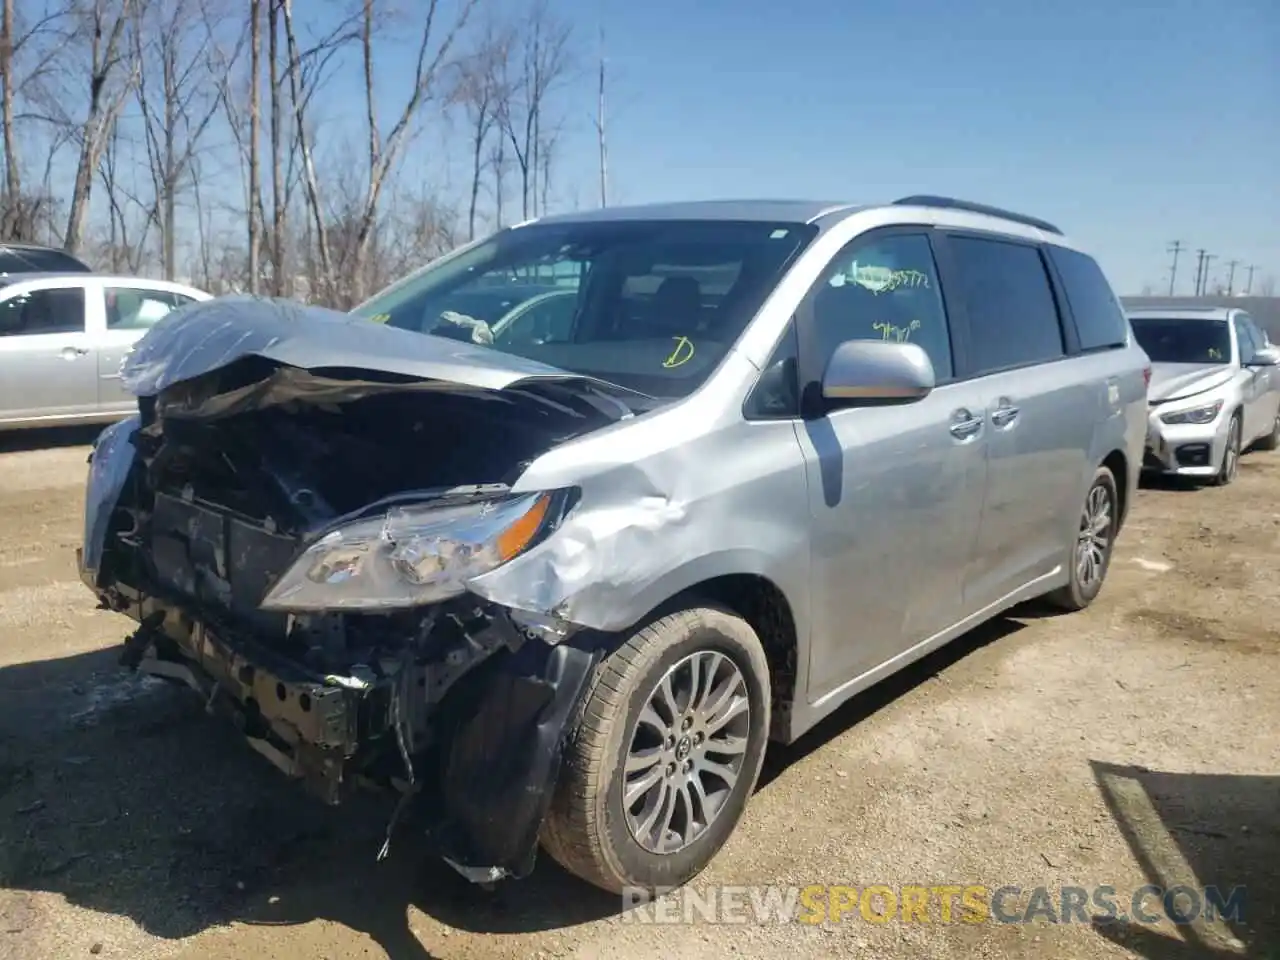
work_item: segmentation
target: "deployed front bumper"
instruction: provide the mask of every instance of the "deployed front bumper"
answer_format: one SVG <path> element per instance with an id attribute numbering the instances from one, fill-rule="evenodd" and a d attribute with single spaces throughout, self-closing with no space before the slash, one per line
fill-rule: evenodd
<path id="1" fill-rule="evenodd" d="M 281 657 L 238 632 L 196 621 L 180 607 L 118 582 L 100 590 L 94 572 L 83 567 L 83 550 L 76 551 L 82 580 L 98 595 L 102 604 L 137 621 L 139 626 L 126 641 L 121 657 L 122 664 L 148 674 L 181 682 L 198 692 L 208 708 L 230 718 L 252 747 L 288 776 L 303 780 L 325 803 L 336 804 L 356 777 L 351 763 L 369 734 L 386 730 L 387 689 L 343 686 Z"/>
<path id="2" fill-rule="evenodd" d="M 363 780 L 392 785 L 417 803 L 434 850 L 468 878 L 485 881 L 525 875 L 532 869 L 540 830 L 549 806 L 565 743 L 599 653 L 578 638 L 552 645 L 520 632 L 500 607 L 478 618 L 488 626 L 462 630 L 466 638 L 440 652 L 424 651 L 358 676 L 323 675 L 282 654 L 244 623 L 232 623 L 136 573 L 126 573 L 111 545 L 120 539 L 121 513 L 135 452 L 130 439 L 139 422 L 133 418 L 107 428 L 95 448 L 87 483 L 84 544 L 76 553 L 80 577 L 105 607 L 127 615 L 139 625 L 123 646 L 122 664 L 194 687 L 208 707 L 230 716 L 253 747 L 287 775 L 302 779 L 327 802 L 336 804 L 348 787 Z M 412 712 L 417 742 L 404 742 Z"/>

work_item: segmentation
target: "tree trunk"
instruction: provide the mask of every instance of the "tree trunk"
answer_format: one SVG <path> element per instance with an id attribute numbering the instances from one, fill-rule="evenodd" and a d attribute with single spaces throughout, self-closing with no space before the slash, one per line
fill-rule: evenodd
<path id="1" fill-rule="evenodd" d="M 247 205 L 249 240 L 248 291 L 255 296 L 259 293 L 261 230 L 261 222 L 259 217 L 260 175 L 259 143 L 260 123 L 260 96 L 261 0 L 250 0 L 250 94 L 249 193 Z"/>
<path id="2" fill-rule="evenodd" d="M 279 0 L 272 0 L 269 27 L 269 63 L 271 100 L 272 198 L 273 196 L 272 234 L 273 293 L 277 296 L 288 296 L 291 289 L 287 274 L 286 257 L 287 203 L 283 169 L 282 126 L 283 112 L 281 108 L 282 90 L 279 75 L 279 54 L 278 45 L 280 4 Z M 300 66 L 291 64 L 290 69 L 300 69 Z"/>
<path id="3" fill-rule="evenodd" d="M 1 235 L 9 239 L 26 240 L 23 220 L 20 172 L 13 130 L 14 120 L 13 67 L 15 18 L 13 0 L 4 0 L 0 10 L 0 85 L 4 86 L 0 98 L 3 126 L 3 148 L 6 172 L 5 185 L 7 199 L 3 206 L 4 222 L 0 224 Z"/>
<path id="4" fill-rule="evenodd" d="M 162 265 L 164 279 L 171 281 L 176 277 L 176 194 L 178 187 L 178 176 L 175 139 L 176 134 L 178 98 L 177 81 L 177 42 L 176 33 L 166 45 L 163 54 L 164 124 L 163 163 L 163 181 L 164 191 L 162 199 L 163 232 Z"/>

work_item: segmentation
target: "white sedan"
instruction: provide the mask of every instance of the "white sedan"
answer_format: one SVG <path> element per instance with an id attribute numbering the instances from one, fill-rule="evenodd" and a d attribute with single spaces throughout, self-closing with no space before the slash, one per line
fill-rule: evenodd
<path id="1" fill-rule="evenodd" d="M 0 429 L 107 422 L 137 411 L 136 399 L 122 387 L 120 365 L 135 343 L 158 319 L 191 302 L 213 299 L 209 293 L 173 282 L 82 273 L 41 274 L 15 273 L 0 277 Z"/>

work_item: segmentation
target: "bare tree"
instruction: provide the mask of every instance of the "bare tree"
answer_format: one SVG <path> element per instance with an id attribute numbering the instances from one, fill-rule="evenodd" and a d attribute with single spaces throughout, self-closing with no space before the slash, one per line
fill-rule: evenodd
<path id="1" fill-rule="evenodd" d="M 93 181 L 108 138 L 137 78 L 137 61 L 131 57 L 126 34 L 136 6 L 142 0 L 94 0 L 84 15 L 84 30 L 90 36 L 90 58 L 87 113 L 79 127 L 80 151 L 64 239 L 64 248 L 75 254 L 83 243 Z"/>
<path id="2" fill-rule="evenodd" d="M 5 213 L 9 212 L 10 204 L 17 204 L 21 196 L 21 180 L 14 134 L 15 104 L 14 77 L 14 35 L 16 24 L 13 0 L 3 0 L 0 10 L 0 82 L 3 86 L 0 96 L 0 109 L 3 125 L 3 146 L 6 176 L 5 182 L 6 196 Z M 9 224 L 5 224 L 5 235 L 12 235 L 13 230 Z"/>
<path id="3" fill-rule="evenodd" d="M 598 72 L 597 97 L 597 110 L 594 125 L 597 132 L 597 140 L 599 164 L 600 204 L 602 208 L 607 206 L 607 154 L 606 131 L 606 66 L 604 32 L 601 27 Z"/>
<path id="4" fill-rule="evenodd" d="M 1258 296 L 1265 297 L 1274 297 L 1276 294 L 1277 284 L 1276 279 L 1273 275 L 1268 275 L 1261 280 L 1258 287 Z"/>
<path id="5" fill-rule="evenodd" d="M 499 30 L 491 24 L 476 53 L 458 63 L 456 84 L 451 99 L 461 105 L 467 123 L 470 167 L 470 177 L 467 222 L 467 240 L 475 239 L 480 191 L 486 170 L 494 164 L 493 139 L 497 133 L 501 147 L 500 112 L 506 92 L 501 85 L 514 40 L 510 30 Z"/>
<path id="6" fill-rule="evenodd" d="M 142 266 L 149 229 L 154 220 L 146 204 L 140 202 L 133 188 L 124 182 L 122 168 L 130 166 L 122 148 L 120 127 L 117 123 L 109 133 L 98 172 L 108 204 L 108 229 L 104 250 L 98 251 L 113 273 L 138 272 Z M 128 212 L 133 206 L 146 210 L 136 234 L 131 238 L 131 219 Z"/>
<path id="7" fill-rule="evenodd" d="M 538 151 L 549 146 L 542 133 L 549 96 L 567 77 L 571 66 L 570 47 L 571 27 L 553 15 L 547 0 L 533 0 L 533 4 L 519 25 L 520 48 L 516 54 L 515 76 L 507 79 L 503 86 L 506 93 L 500 110 L 500 122 L 510 144 L 521 182 L 521 206 L 524 219 L 535 215 L 538 200 L 537 181 L 541 168 Z"/>
<path id="8" fill-rule="evenodd" d="M 362 300 L 365 292 L 365 268 L 382 195 L 419 111 L 435 92 L 442 70 L 478 0 L 462 0 L 451 22 L 437 40 L 438 0 L 429 0 L 420 33 L 415 66 L 410 89 L 403 106 L 389 130 L 384 134 L 377 118 L 374 73 L 375 0 L 362 0 L 361 45 L 366 101 L 366 119 L 368 127 L 368 161 L 366 190 L 346 271 L 352 283 L 352 300 Z"/>
<path id="9" fill-rule="evenodd" d="M 61 116 L 53 117 L 42 111 L 19 111 L 19 97 L 26 91 L 28 101 L 33 93 L 42 94 L 44 84 L 56 71 L 59 65 L 55 52 L 64 44 L 58 43 L 69 14 L 67 6 L 45 3 L 38 13 L 34 0 L 28 0 L 17 9 L 14 0 L 1 0 L 0 5 L 0 121 L 3 127 L 4 180 L 0 185 L 0 236 L 21 240 L 37 239 L 40 233 L 51 234 L 51 220 L 59 205 L 48 189 L 47 177 L 40 189 L 25 189 L 23 182 L 23 155 L 19 143 L 30 149 L 34 138 L 19 134 L 18 121 L 41 122 L 47 127 L 45 171 L 51 171 L 54 157 L 66 138 Z"/>
<path id="10" fill-rule="evenodd" d="M 287 56 L 287 73 L 295 130 L 296 143 L 301 155 L 303 181 L 316 235 L 315 241 L 320 261 L 320 276 L 321 294 L 327 301 L 332 296 L 333 273 L 326 214 L 322 203 L 318 178 L 306 118 L 309 100 L 318 82 L 319 74 L 328 58 L 333 55 L 347 37 L 345 33 L 336 32 L 304 55 L 297 41 L 292 14 L 292 0 L 277 0 L 283 19 Z M 312 60 L 312 82 L 308 82 L 308 60 Z M 278 272 L 283 265 L 273 265 Z M 273 157 L 273 164 L 278 165 L 279 160 Z M 277 276 L 276 284 L 282 280 Z"/>
<path id="11" fill-rule="evenodd" d="M 281 15 L 283 11 L 281 0 L 271 0 L 269 18 L 268 39 L 269 87 L 271 99 L 270 128 L 272 180 L 272 221 L 271 238 L 272 294 L 284 297 L 289 291 L 289 267 L 286 249 L 288 224 L 288 194 L 285 177 L 283 86 L 279 77 L 280 63 L 279 39 Z"/>
<path id="12" fill-rule="evenodd" d="M 494 227 L 501 228 L 504 224 L 504 215 L 505 185 L 510 164 L 507 152 L 507 142 L 503 135 L 495 138 L 489 152 L 487 163 L 493 180 L 494 220 Z"/>
<path id="13" fill-rule="evenodd" d="M 250 29 L 249 155 L 247 219 L 248 225 L 248 291 L 255 296 L 259 291 L 261 264 L 260 172 L 259 144 L 260 138 L 260 85 L 261 67 L 260 63 L 261 41 L 262 0 L 249 0 Z M 207 258 L 203 265 L 207 279 L 209 267 Z"/>
<path id="14" fill-rule="evenodd" d="M 160 231 L 162 274 L 171 281 L 177 273 L 177 210 L 180 198 L 190 186 L 190 173 L 196 150 L 220 106 L 216 83 L 210 82 L 214 62 L 225 68 L 225 57 L 215 61 L 205 53 L 211 46 L 211 33 L 219 27 L 220 11 L 198 0 L 167 0 L 139 7 L 133 35 L 139 67 L 136 96 L 142 116 L 147 158 L 153 186 L 153 201 L 148 214 Z M 243 43 L 243 34 L 230 55 L 231 64 L 239 57 Z"/>

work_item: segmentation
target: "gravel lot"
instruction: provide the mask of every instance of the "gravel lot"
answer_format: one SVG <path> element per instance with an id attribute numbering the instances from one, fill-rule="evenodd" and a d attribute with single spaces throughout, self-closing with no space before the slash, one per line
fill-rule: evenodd
<path id="1" fill-rule="evenodd" d="M 240 958 L 631 958 L 986 957 L 1280 957 L 1280 634 L 1275 623 L 1280 581 L 1272 569 L 1280 542 L 1280 455 L 1246 456 L 1237 485 L 1222 490 L 1162 486 L 1141 492 L 1101 599 L 1085 614 L 1052 618 L 1028 610 L 984 628 L 855 702 L 794 748 L 770 752 L 764 781 L 737 836 L 697 884 L 960 884 L 1115 887 L 1121 901 L 1143 883 L 1247 886 L 1244 922 L 1193 925 L 867 923 L 854 914 L 835 925 L 637 925 L 620 916 L 619 903 L 565 876 L 544 857 L 533 879 L 485 893 L 419 855 L 411 836 L 400 837 L 386 863 L 374 863 L 386 811 L 379 801 L 328 811 L 303 797 L 181 690 L 121 675 L 112 648 L 129 628 L 125 619 L 97 610 L 73 571 L 89 433 L 0 436 L 0 958 Z"/>

